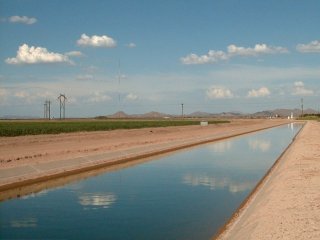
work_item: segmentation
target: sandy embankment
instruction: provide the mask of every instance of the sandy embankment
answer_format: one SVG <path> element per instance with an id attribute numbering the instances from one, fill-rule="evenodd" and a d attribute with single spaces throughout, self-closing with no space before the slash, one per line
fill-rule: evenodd
<path id="1" fill-rule="evenodd" d="M 230 123 L 215 125 L 210 125 L 206 127 L 196 126 L 171 127 L 163 128 L 153 128 L 129 130 L 118 130 L 102 132 L 89 132 L 53 135 L 46 135 L 15 137 L 0 137 L 0 191 L 5 186 L 9 186 L 9 184 L 22 182 L 28 180 L 35 180 L 45 176 L 57 176 L 58 173 L 75 173 L 75 170 L 87 167 L 92 167 L 109 164 L 119 163 L 122 159 L 132 160 L 144 156 L 154 155 L 158 152 L 164 152 L 215 140 L 282 124 L 288 122 L 287 120 L 234 120 Z"/>
<path id="2" fill-rule="evenodd" d="M 226 230 L 217 239 L 221 240 L 225 239 L 232 240 L 249 240 L 280 239 L 290 240 L 295 239 L 300 240 L 311 239 L 316 240 L 320 239 L 320 122 L 308 122 L 292 144 L 275 166 L 256 191 L 252 194 L 247 202 L 240 211 L 238 216 L 234 217 L 226 227 Z"/>

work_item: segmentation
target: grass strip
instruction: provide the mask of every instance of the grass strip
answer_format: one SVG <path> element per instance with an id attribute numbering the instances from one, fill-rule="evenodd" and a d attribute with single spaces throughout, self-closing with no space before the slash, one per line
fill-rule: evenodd
<path id="1" fill-rule="evenodd" d="M 154 127 L 184 126 L 191 125 L 199 125 L 201 121 L 189 120 L 122 120 L 118 121 L 96 120 L 91 121 L 85 120 L 87 121 L 4 121 L 0 122 L 0 136 L 5 136 L 9 137 L 18 136 L 30 135 L 53 134 L 65 133 L 78 132 L 101 131 L 108 131 L 118 129 L 134 129 Z M 220 120 L 216 120 L 207 122 L 210 124 L 228 123 L 230 121 Z"/>

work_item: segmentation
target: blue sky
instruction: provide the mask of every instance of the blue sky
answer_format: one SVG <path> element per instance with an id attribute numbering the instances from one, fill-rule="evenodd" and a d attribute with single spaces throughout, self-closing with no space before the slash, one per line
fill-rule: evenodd
<path id="1" fill-rule="evenodd" d="M 304 107 L 318 109 L 320 104 L 320 0 L 244 1 L 229 0 L 225 1 L 191 0 L 139 1 L 79 0 L 75 1 L 43 0 L 0 0 L 0 116 L 13 115 L 43 116 L 43 103 L 47 100 L 52 101 L 52 111 L 54 116 L 58 116 L 59 107 L 57 98 L 60 93 L 67 95 L 66 112 L 69 117 L 84 117 L 111 114 L 120 110 L 130 113 L 142 113 L 153 111 L 179 114 L 183 102 L 186 114 L 196 111 L 217 112 L 235 111 L 248 112 L 279 108 L 300 108 L 300 98 L 304 98 Z"/>

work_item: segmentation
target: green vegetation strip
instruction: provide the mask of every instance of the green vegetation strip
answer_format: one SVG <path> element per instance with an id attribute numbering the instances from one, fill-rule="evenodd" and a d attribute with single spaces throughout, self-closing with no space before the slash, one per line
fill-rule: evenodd
<path id="1" fill-rule="evenodd" d="M 46 134 L 54 134 L 75 132 L 92 131 L 105 131 L 119 129 L 133 129 L 153 127 L 183 126 L 190 125 L 199 125 L 201 121 L 189 120 L 143 120 L 135 121 L 131 120 L 111 121 L 99 121 L 56 121 L 52 122 L 46 121 L 33 121 L 35 122 L 27 121 L 6 121 L 0 122 L 0 136 L 11 136 L 35 135 Z M 220 120 L 213 121 L 208 121 L 209 124 L 227 123 L 230 121 Z"/>
<path id="2" fill-rule="evenodd" d="M 320 121 L 320 114 L 304 114 L 304 115 L 299 117 L 298 120 L 315 120 Z"/>

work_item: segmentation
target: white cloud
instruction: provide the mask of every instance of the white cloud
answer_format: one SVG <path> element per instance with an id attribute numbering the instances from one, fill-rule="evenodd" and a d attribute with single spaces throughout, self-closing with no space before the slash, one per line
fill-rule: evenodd
<path id="1" fill-rule="evenodd" d="M 8 58 L 4 61 L 8 64 L 28 64 L 49 63 L 63 63 L 63 62 L 72 64 L 72 63 L 68 57 L 68 56 L 58 53 L 50 52 L 45 48 L 41 47 L 37 47 L 31 46 L 30 48 L 27 44 L 23 44 L 18 49 L 16 57 L 12 58 Z"/>
<path id="2" fill-rule="evenodd" d="M 306 89 L 304 83 L 302 81 L 298 81 L 294 83 L 294 87 L 292 93 L 292 95 L 307 96 L 313 95 L 314 93 L 314 91 L 310 89 Z"/>
<path id="3" fill-rule="evenodd" d="M 105 35 L 100 36 L 94 35 L 90 37 L 85 34 L 82 34 L 80 39 L 76 41 L 79 46 L 83 46 L 100 47 L 111 48 L 116 47 L 117 44 L 115 40 Z"/>
<path id="4" fill-rule="evenodd" d="M 206 92 L 207 97 L 210 99 L 216 99 L 229 98 L 233 98 L 234 95 L 233 94 L 230 90 L 222 86 L 211 86 Z"/>
<path id="5" fill-rule="evenodd" d="M 22 98 L 27 98 L 31 95 L 27 92 L 22 90 L 22 91 L 15 92 L 14 95 L 15 97 Z"/>
<path id="6" fill-rule="evenodd" d="M 287 53 L 288 51 L 286 48 L 280 47 L 269 46 L 265 44 L 257 44 L 252 48 L 239 47 L 233 44 L 228 46 L 228 54 L 231 56 L 239 55 L 240 56 L 256 56 L 262 54 L 270 54 L 283 53 Z"/>
<path id="7" fill-rule="evenodd" d="M 130 43 L 126 45 L 126 47 L 131 48 L 135 48 L 136 46 L 136 44 L 134 43 Z"/>
<path id="8" fill-rule="evenodd" d="M 77 57 L 82 57 L 83 55 L 83 53 L 79 51 L 72 51 L 65 53 L 66 56 Z"/>
<path id="9" fill-rule="evenodd" d="M 132 93 L 129 93 L 126 97 L 127 100 L 129 100 L 133 101 L 138 99 L 138 96 Z"/>
<path id="10" fill-rule="evenodd" d="M 0 88 L 0 105 L 2 105 L 6 102 L 7 98 L 8 94 L 9 96 L 8 90 L 4 89 L 5 88 Z"/>
<path id="11" fill-rule="evenodd" d="M 304 83 L 302 81 L 298 81 L 294 83 L 294 86 L 297 87 L 304 87 Z"/>
<path id="12" fill-rule="evenodd" d="M 265 87 L 261 87 L 261 88 L 256 90 L 254 89 L 250 90 L 248 93 L 247 97 L 264 97 L 270 95 L 270 93 L 269 89 Z"/>
<path id="13" fill-rule="evenodd" d="M 37 22 L 37 19 L 33 17 L 21 16 L 12 16 L 9 18 L 9 22 L 14 23 L 20 23 L 29 25 L 33 24 Z"/>
<path id="14" fill-rule="evenodd" d="M 0 97 L 3 97 L 7 96 L 8 92 L 6 89 L 2 88 L 0 88 Z"/>
<path id="15" fill-rule="evenodd" d="M 22 101 L 25 103 L 31 104 L 37 102 L 47 99 L 56 99 L 56 95 L 58 95 L 48 91 L 40 92 L 36 92 L 31 89 L 27 89 L 29 90 L 18 90 L 11 93 L 13 97 L 17 100 Z"/>
<path id="16" fill-rule="evenodd" d="M 83 81 L 93 80 L 93 75 L 89 74 L 84 74 L 86 75 L 78 75 L 76 78 L 76 80 Z"/>
<path id="17" fill-rule="evenodd" d="M 187 65 L 194 64 L 200 64 L 215 63 L 222 60 L 226 60 L 228 59 L 228 55 L 222 51 L 218 51 L 210 50 L 207 54 L 200 56 L 197 55 L 192 53 L 193 54 L 190 54 L 185 57 L 183 57 L 180 59 L 182 63 Z"/>
<path id="18" fill-rule="evenodd" d="M 102 102 L 109 101 L 112 99 L 111 97 L 101 92 L 97 91 L 95 92 L 88 98 L 87 102 L 92 103 L 98 103 Z"/>
<path id="19" fill-rule="evenodd" d="M 298 44 L 296 47 L 297 51 L 301 52 L 302 53 L 320 53 L 320 41 L 318 40 L 314 40 L 316 41 L 311 41 L 310 43 L 306 44 Z"/>
<path id="20" fill-rule="evenodd" d="M 186 56 L 181 58 L 180 61 L 184 64 L 188 65 L 193 64 L 200 64 L 215 63 L 223 60 L 227 60 L 233 57 L 238 56 L 257 56 L 263 54 L 289 53 L 288 52 L 287 48 L 279 47 L 269 46 L 265 44 L 257 44 L 252 48 L 239 47 L 233 44 L 227 47 L 227 52 L 222 51 L 210 50 L 207 54 L 199 56 L 196 54 L 192 53 Z"/>

